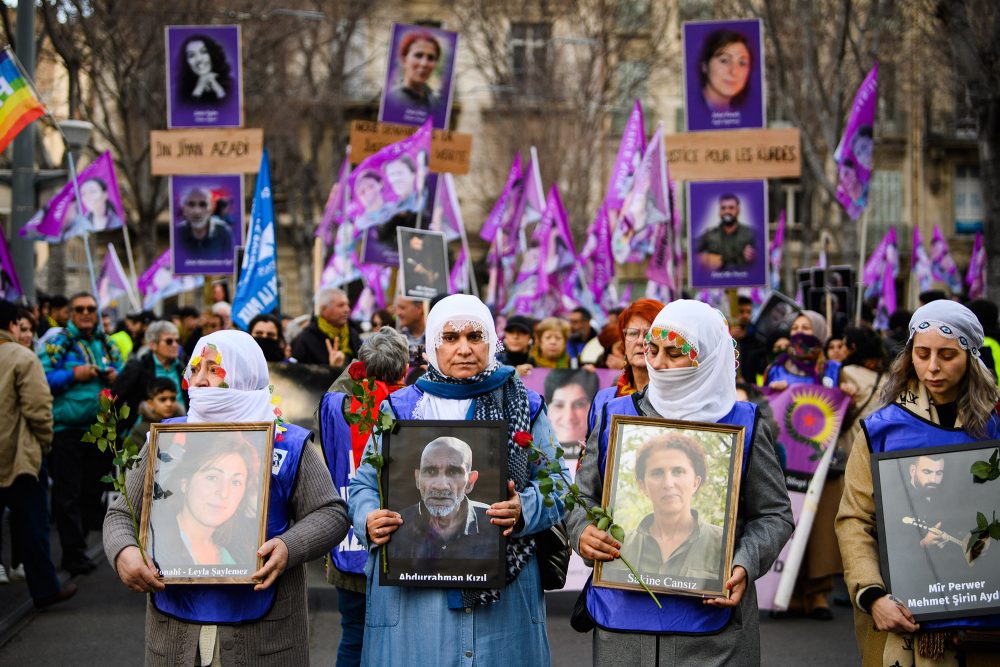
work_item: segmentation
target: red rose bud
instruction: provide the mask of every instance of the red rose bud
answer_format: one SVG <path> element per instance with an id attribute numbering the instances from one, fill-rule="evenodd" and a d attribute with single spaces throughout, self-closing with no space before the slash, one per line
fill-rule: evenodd
<path id="1" fill-rule="evenodd" d="M 114 401 L 114 398 L 111 393 L 109 389 L 105 388 L 106 389 L 101 390 L 100 395 L 103 398 L 105 398 L 110 401 Z"/>
<path id="2" fill-rule="evenodd" d="M 367 374 L 364 362 L 360 361 L 353 361 L 348 368 L 348 372 L 351 378 L 356 381 L 360 381 L 366 378 Z"/>
<path id="3" fill-rule="evenodd" d="M 533 443 L 533 437 L 530 433 L 523 431 L 519 431 L 513 435 L 513 440 L 516 445 L 523 448 L 531 447 Z"/>

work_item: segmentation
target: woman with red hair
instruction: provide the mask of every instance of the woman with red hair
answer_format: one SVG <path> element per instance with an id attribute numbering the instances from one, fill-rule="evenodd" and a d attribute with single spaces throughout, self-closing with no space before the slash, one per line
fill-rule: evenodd
<path id="1" fill-rule="evenodd" d="M 619 334 L 624 346 L 625 366 L 615 386 L 600 390 L 594 398 L 588 418 L 588 436 L 596 421 L 606 403 L 614 398 L 632 394 L 646 387 L 650 381 L 644 355 L 644 338 L 657 314 L 664 308 L 664 304 L 654 299 L 642 298 L 632 303 L 619 314 L 618 321 Z"/>

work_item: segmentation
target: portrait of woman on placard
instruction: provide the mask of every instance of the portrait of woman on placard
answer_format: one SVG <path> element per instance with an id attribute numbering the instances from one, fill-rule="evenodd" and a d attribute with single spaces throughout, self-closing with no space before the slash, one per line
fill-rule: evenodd
<path id="1" fill-rule="evenodd" d="M 184 41 L 179 54 L 180 60 L 179 69 L 181 73 L 180 90 L 181 98 L 186 102 L 193 104 L 218 103 L 226 99 L 232 86 L 231 67 L 221 46 L 215 40 L 203 35 L 192 35 Z"/>
<path id="2" fill-rule="evenodd" d="M 259 494 L 260 460 L 254 448 L 237 434 L 215 434 L 212 443 L 188 444 L 180 460 L 162 487 L 164 508 L 154 515 L 175 517 L 155 523 L 160 530 L 154 535 L 153 555 L 160 567 L 172 567 L 180 565 L 236 564 L 238 558 L 255 552 L 258 533 L 256 509 Z"/>
<path id="3" fill-rule="evenodd" d="M 741 33 L 733 30 L 723 29 L 711 33 L 704 42 L 699 62 L 699 73 L 702 95 L 707 107 L 714 112 L 732 111 L 738 109 L 748 96 L 750 76 L 753 65 L 751 51 L 747 37 Z"/>
<path id="4" fill-rule="evenodd" d="M 394 108 L 417 109 L 427 114 L 432 114 L 439 108 L 442 102 L 440 92 L 433 89 L 429 84 L 441 59 L 442 53 L 440 42 L 431 32 L 424 30 L 416 30 L 408 33 L 402 38 L 397 55 L 398 61 L 397 67 L 402 71 L 401 81 L 390 90 L 388 100 Z"/>
<path id="5" fill-rule="evenodd" d="M 80 197 L 87 212 L 86 217 L 91 223 L 95 231 L 102 231 L 108 229 L 116 229 L 122 227 L 122 220 L 113 202 L 110 201 L 108 185 L 102 178 L 92 177 L 84 181 L 79 186 Z"/>

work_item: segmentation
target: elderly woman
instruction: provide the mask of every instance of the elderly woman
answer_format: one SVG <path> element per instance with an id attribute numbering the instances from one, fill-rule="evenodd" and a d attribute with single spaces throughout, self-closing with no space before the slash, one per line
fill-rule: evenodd
<path id="1" fill-rule="evenodd" d="M 289 424 L 282 440 L 275 443 L 275 451 L 285 451 L 281 466 L 272 470 L 266 540 L 256 552 L 264 558 L 264 566 L 252 575 L 257 585 L 164 585 L 148 556 L 145 562 L 133 535 L 131 515 L 123 497 L 116 499 L 109 508 L 104 525 L 104 552 L 123 583 L 132 590 L 147 594 L 145 664 L 150 665 L 229 665 L 280 661 L 283 665 L 309 663 L 304 563 L 325 554 L 346 535 L 348 525 L 343 503 L 334 493 L 327 470 L 312 445 L 310 431 Z M 203 337 L 194 348 L 196 353 L 184 375 L 190 387 L 190 410 L 186 422 L 230 423 L 276 421 L 267 366 L 260 348 L 248 334 L 230 329 Z M 126 483 L 134 507 L 141 508 L 149 449 L 143 448 L 138 465 L 127 472 Z"/>
<path id="2" fill-rule="evenodd" d="M 503 420 L 508 424 L 507 458 L 512 477 L 508 482 L 509 500 L 492 504 L 487 512 L 491 523 L 506 536 L 506 586 L 494 590 L 388 587 L 379 585 L 379 546 L 387 543 L 403 522 L 399 513 L 380 508 L 375 469 L 363 463 L 351 483 L 349 506 L 357 540 L 371 552 L 366 565 L 369 592 L 365 632 L 378 639 L 364 642 L 363 665 L 435 664 L 440 665 L 508 665 L 515 650 L 517 662 L 527 665 L 547 665 L 550 661 L 543 594 L 535 551 L 535 535 L 559 522 L 564 510 L 559 501 L 546 508 L 537 477 L 539 466 L 527 460 L 527 451 L 513 444 L 513 434 L 530 431 L 537 446 L 555 460 L 555 436 L 538 395 L 525 389 L 513 367 L 498 365 L 495 356 L 499 346 L 494 321 L 487 307 L 473 296 L 453 295 L 442 299 L 429 313 L 426 330 L 429 370 L 416 384 L 391 394 L 382 406 L 398 419 L 465 420 Z"/>
<path id="3" fill-rule="evenodd" d="M 645 337 L 653 320 L 665 305 L 654 299 L 643 298 L 632 303 L 620 313 L 616 321 L 619 331 L 620 340 L 624 341 L 625 367 L 615 386 L 600 390 L 594 398 L 588 417 L 588 437 L 604 405 L 614 398 L 632 394 L 645 388 L 650 380 L 646 369 L 644 353 Z"/>
<path id="4" fill-rule="evenodd" d="M 768 571 L 793 529 L 791 509 L 768 429 L 762 424 L 754 405 L 736 401 L 735 386 L 736 355 L 726 320 L 718 310 L 698 301 L 678 300 L 661 309 L 645 337 L 645 360 L 650 384 L 638 394 L 616 398 L 604 406 L 575 479 L 583 495 L 600 505 L 612 415 L 642 416 L 743 426 L 746 433 L 732 570 L 722 576 L 730 597 L 702 599 L 683 596 L 665 596 L 660 610 L 646 593 L 590 586 L 586 589 L 586 606 L 597 627 L 594 636 L 594 664 L 652 665 L 663 664 L 717 665 L 759 665 L 758 613 L 754 581 Z M 567 518 L 572 544 L 587 562 L 615 560 L 622 550 L 622 544 L 590 522 L 578 506 Z M 687 542 L 695 538 L 697 523 L 685 520 L 660 553 L 670 566 L 685 560 Z M 683 518 L 683 511 L 672 516 Z"/>
<path id="5" fill-rule="evenodd" d="M 571 360 L 567 350 L 567 346 L 570 332 L 570 325 L 565 320 L 555 317 L 548 317 L 543 319 L 535 326 L 532 362 L 534 366 L 542 368 L 571 368 Z"/>
<path id="6" fill-rule="evenodd" d="M 985 333 L 972 311 L 954 302 L 945 300 L 930 302 L 916 311 L 909 322 L 909 340 L 891 367 L 881 397 L 882 408 L 863 420 L 864 428 L 855 441 L 846 469 L 846 487 L 837 517 L 837 532 L 845 564 L 845 577 L 855 608 L 855 631 L 864 665 L 997 665 L 997 649 L 955 642 L 957 631 L 964 628 L 996 631 L 1000 626 L 1000 614 L 917 623 L 903 602 L 888 595 L 881 570 L 871 464 L 872 454 L 905 449 L 957 445 L 1000 438 L 1000 418 L 995 407 L 1000 396 L 995 381 L 979 358 Z"/>

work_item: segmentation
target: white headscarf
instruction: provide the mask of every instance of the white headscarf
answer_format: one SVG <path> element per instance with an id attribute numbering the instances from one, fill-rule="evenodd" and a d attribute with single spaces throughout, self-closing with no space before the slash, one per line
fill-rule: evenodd
<path id="1" fill-rule="evenodd" d="M 194 367 L 200 364 L 204 355 L 217 354 L 216 361 L 225 371 L 224 382 L 228 387 L 189 387 L 190 404 L 188 422 L 264 422 L 274 421 L 275 415 L 272 403 L 268 368 L 262 350 L 249 334 L 235 330 L 223 330 L 202 337 L 193 348 L 193 354 L 183 376 L 190 383 Z"/>
<path id="2" fill-rule="evenodd" d="M 956 340 L 962 349 L 967 351 L 985 366 L 980 355 L 980 349 L 984 343 L 984 330 L 976 315 L 968 308 L 952 300 L 941 299 L 929 303 L 916 310 L 912 316 L 909 325 L 909 339 L 912 340 L 915 334 L 932 331 L 950 339 Z"/>
<path id="3" fill-rule="evenodd" d="M 429 364 L 440 373 L 436 350 L 442 344 L 445 325 L 451 324 L 454 329 L 460 331 L 471 324 L 486 335 L 491 356 L 487 361 L 486 370 L 493 370 L 499 366 L 496 355 L 500 345 L 493 318 L 487 306 L 479 299 L 471 295 L 457 294 L 444 298 L 433 307 L 428 315 L 426 326 L 426 353 Z M 473 399 L 448 399 L 425 393 L 419 401 L 413 416 L 423 419 L 460 420 L 465 419 Z"/>
<path id="4" fill-rule="evenodd" d="M 650 364 L 647 352 L 646 362 L 650 380 L 647 397 L 659 415 L 669 419 L 693 421 L 716 422 L 731 411 L 736 401 L 736 359 L 735 346 L 725 317 L 716 309 L 700 301 L 688 300 L 677 300 L 664 307 L 656 317 L 647 335 L 659 344 L 674 342 L 688 353 L 697 365 L 687 368 L 656 370 Z"/>

